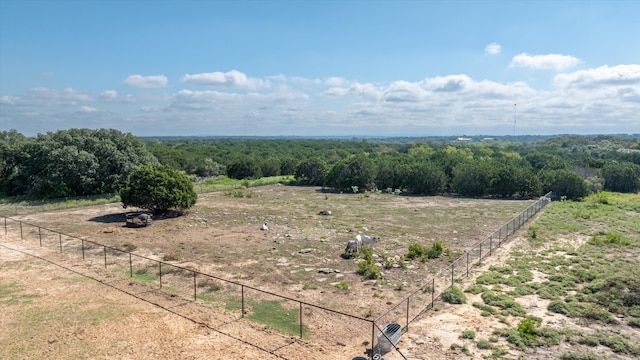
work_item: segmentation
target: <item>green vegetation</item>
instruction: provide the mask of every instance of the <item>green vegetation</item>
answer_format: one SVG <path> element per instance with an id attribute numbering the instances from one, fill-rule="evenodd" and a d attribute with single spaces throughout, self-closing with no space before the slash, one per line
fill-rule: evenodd
<path id="1" fill-rule="evenodd" d="M 374 264 L 372 253 L 370 248 L 364 248 L 361 253 L 363 260 L 358 263 L 358 267 L 356 271 L 359 275 L 361 275 L 366 279 L 370 279 L 374 280 L 380 278 L 381 274 L 381 270 L 380 267 Z"/>
<path id="2" fill-rule="evenodd" d="M 473 330 L 464 330 L 460 337 L 462 339 L 475 339 L 476 335 L 476 332 Z"/>
<path id="3" fill-rule="evenodd" d="M 120 192 L 121 200 L 124 208 L 130 207 L 137 207 L 151 211 L 155 214 L 161 214 L 172 208 L 177 208 L 181 210 L 190 208 L 196 203 L 197 195 L 194 190 L 193 184 L 185 174 L 174 170 L 166 166 L 157 164 L 158 165 L 144 165 L 130 175 L 125 186 Z"/>
<path id="4" fill-rule="evenodd" d="M 446 289 L 442 295 L 444 301 L 451 304 L 462 304 L 466 303 L 466 297 L 460 288 L 456 286 L 452 286 L 447 289 L 447 291 Z"/>
<path id="5" fill-rule="evenodd" d="M 250 310 L 248 315 L 245 316 L 247 319 L 261 323 L 273 328 L 285 334 L 298 335 L 300 334 L 300 326 L 299 311 L 296 309 L 288 309 L 283 306 L 283 301 L 277 300 L 267 300 L 257 301 L 250 299 L 247 304 Z M 306 328 L 303 325 L 303 337 L 305 337 Z"/>
<path id="6" fill-rule="evenodd" d="M 22 294 L 23 290 L 22 286 L 14 282 L 9 284 L 0 284 L 0 304 L 6 305 L 10 305 L 30 303 L 31 299 L 40 296 L 36 294 Z"/>
<path id="7" fill-rule="evenodd" d="M 443 193 L 455 193 L 466 196 L 533 197 L 554 190 L 554 197 L 577 200 L 602 190 L 632 193 L 640 190 L 640 141 L 633 137 L 611 136 L 575 136 L 539 137 L 537 141 L 518 142 L 496 141 L 489 143 L 453 143 L 447 138 L 403 138 L 338 140 L 320 139 L 138 138 L 113 130 L 69 129 L 28 138 L 13 130 L 0 132 L 0 193 L 8 196 L 35 199 L 119 193 L 131 173 L 141 165 L 152 165 L 158 163 L 186 174 L 196 183 L 198 193 L 238 188 L 234 181 L 249 187 L 268 177 L 267 183 L 279 182 L 328 187 L 336 191 L 365 193 L 382 190 L 393 194 L 404 193 L 431 195 Z"/>

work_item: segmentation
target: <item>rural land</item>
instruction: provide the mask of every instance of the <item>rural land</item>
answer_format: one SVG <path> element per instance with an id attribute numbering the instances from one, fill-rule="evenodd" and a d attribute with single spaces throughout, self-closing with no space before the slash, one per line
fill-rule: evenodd
<path id="1" fill-rule="evenodd" d="M 572 136 L 466 140 L 434 138 L 416 139 L 280 139 L 139 138 L 112 130 L 75 129 L 28 138 L 14 131 L 1 133 L 0 222 L 0 359 L 353 359 L 359 357 L 379 359 L 640 359 L 640 135 Z M 371 321 L 402 324 L 401 338 L 388 351 L 371 352 L 383 343 Z M 131 226 L 128 214 L 151 214 L 147 226 Z M 345 248 L 349 241 L 365 236 L 375 239 L 351 252 Z M 156 189 L 173 189 L 171 203 L 158 203 Z M 167 181 L 182 176 L 189 182 Z"/>

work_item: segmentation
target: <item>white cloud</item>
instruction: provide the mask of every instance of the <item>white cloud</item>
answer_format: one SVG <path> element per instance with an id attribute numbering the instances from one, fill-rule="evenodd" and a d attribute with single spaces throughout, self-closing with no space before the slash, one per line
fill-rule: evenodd
<path id="1" fill-rule="evenodd" d="M 466 75 L 450 75 L 446 76 L 440 76 L 429 79 L 426 80 L 426 84 L 429 89 L 435 92 L 455 92 L 462 91 L 472 82 L 471 78 Z"/>
<path id="2" fill-rule="evenodd" d="M 0 104 L 5 105 L 17 105 L 20 99 L 19 97 L 13 96 L 8 96 L 4 95 L 6 96 L 0 96 Z"/>
<path id="3" fill-rule="evenodd" d="M 78 110 L 79 112 L 88 113 L 96 112 L 98 110 L 94 107 L 86 106 L 81 106 Z"/>
<path id="4" fill-rule="evenodd" d="M 244 89 L 254 90 L 262 88 L 266 88 L 270 86 L 270 81 L 260 79 L 247 77 L 246 74 L 236 70 L 232 70 L 226 73 L 220 72 L 203 73 L 193 74 L 185 74 L 179 80 L 184 83 L 196 85 L 232 87 Z"/>
<path id="5" fill-rule="evenodd" d="M 392 83 L 384 93 L 384 101 L 389 102 L 417 102 L 422 100 L 427 97 L 427 93 L 423 87 L 418 83 L 413 83 L 405 81 L 397 81 Z"/>
<path id="6" fill-rule="evenodd" d="M 560 71 L 574 66 L 582 62 L 581 60 L 575 57 L 568 55 L 555 54 L 539 55 L 530 55 L 523 53 L 513 57 L 510 66 L 515 67 L 525 67 L 537 69 L 546 69 Z"/>
<path id="7" fill-rule="evenodd" d="M 625 85 L 640 85 L 640 64 L 630 64 L 628 65 L 621 65 L 610 67 L 605 65 L 594 69 L 582 70 L 567 74 L 559 74 L 554 77 L 554 85 L 564 88 L 569 87 L 593 87 Z"/>
<path id="8" fill-rule="evenodd" d="M 493 42 L 494 43 L 488 44 L 485 48 L 485 53 L 492 55 L 495 55 L 501 52 L 501 45 L 497 43 Z"/>
<path id="9" fill-rule="evenodd" d="M 100 95 L 100 98 L 104 100 L 111 101 L 112 101 L 118 98 L 118 93 L 114 90 L 105 90 L 107 91 L 103 91 Z"/>
<path id="10" fill-rule="evenodd" d="M 138 88 L 157 88 L 166 87 L 168 84 L 168 80 L 166 76 L 162 75 L 157 75 L 143 76 L 138 74 L 134 74 L 127 77 L 124 81 L 124 83 L 130 86 Z"/>
<path id="11" fill-rule="evenodd" d="M 66 88 L 62 90 L 55 89 L 51 89 L 44 87 L 37 87 L 29 90 L 27 98 L 28 102 L 43 105 L 74 105 L 81 102 L 93 101 L 93 96 L 71 88 Z"/>

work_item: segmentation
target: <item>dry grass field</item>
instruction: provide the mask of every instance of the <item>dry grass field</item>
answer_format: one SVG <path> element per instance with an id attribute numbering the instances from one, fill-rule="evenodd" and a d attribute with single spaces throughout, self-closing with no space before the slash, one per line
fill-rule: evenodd
<path id="1" fill-rule="evenodd" d="M 532 203 L 527 200 L 470 199 L 450 197 L 410 197 L 385 194 L 336 194 L 309 187 L 271 186 L 200 195 L 197 205 L 182 217 L 156 218 L 151 226 L 137 229 L 125 227 L 125 210 L 118 203 L 12 216 L 21 221 L 174 264 L 290 298 L 366 318 L 373 318 L 424 284 L 435 273 Z M 103 248 L 87 246 L 85 262 L 72 241 L 38 228 L 25 228 L 22 241 L 19 228 L 10 224 L 0 252 L 0 299 L 6 309 L 0 319 L 1 328 L 12 329 L 0 335 L 1 357 L 17 358 L 162 359 L 254 359 L 271 358 L 302 359 L 346 359 L 362 354 L 371 336 L 371 326 L 310 307 L 301 307 L 245 288 L 246 308 L 245 319 L 240 320 L 240 290 L 222 280 L 192 279 L 187 272 L 163 270 L 163 290 L 157 289 L 157 271 L 143 261 L 134 262 L 135 281 L 129 279 L 129 260 L 109 251 L 105 270 Z M 467 327 L 489 331 L 496 319 L 481 317 L 471 305 L 455 307 L 439 304 L 436 312 L 415 323 L 399 346 L 414 359 L 454 359 L 464 355 L 459 350 L 446 348 L 457 339 L 449 337 Z M 387 261 L 382 280 L 365 280 L 355 272 L 358 260 L 341 257 L 346 243 L 358 233 L 381 237 L 372 249 L 377 262 Z M 435 240 L 443 240 L 451 253 L 425 263 L 414 260 L 399 266 L 411 243 L 419 242 L 428 246 Z M 296 328 L 283 324 L 269 324 L 257 316 L 261 311 L 287 318 L 301 310 L 305 323 L 303 340 L 297 339 Z M 512 249 L 524 250 L 527 240 L 516 237 L 484 267 L 503 261 Z M 198 292 L 197 301 L 189 299 L 194 282 Z M 528 309 L 545 307 L 532 299 Z M 319 215 L 321 210 L 332 210 L 332 216 Z M 259 230 L 264 221 L 270 226 L 268 231 Z M 474 269 L 469 284 L 482 269 Z M 401 358 L 389 353 L 387 359 Z M 43 247 L 38 247 L 41 234 Z"/>

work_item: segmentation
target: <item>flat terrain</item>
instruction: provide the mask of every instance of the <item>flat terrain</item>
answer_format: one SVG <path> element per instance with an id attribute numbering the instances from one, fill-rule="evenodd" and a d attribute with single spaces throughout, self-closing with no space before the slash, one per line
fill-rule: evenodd
<path id="1" fill-rule="evenodd" d="M 119 248 L 132 249 L 134 253 L 156 259 L 175 258 L 174 263 L 226 279 L 359 316 L 372 318 L 422 285 L 434 273 L 532 203 L 528 201 L 463 199 L 444 197 L 408 197 L 380 194 L 331 194 L 312 188 L 273 186 L 235 192 L 200 195 L 197 207 L 182 217 L 156 219 L 150 227 L 137 229 L 124 227 L 124 209 L 114 204 L 12 216 L 22 221 Z M 88 249 L 84 262 L 72 241 L 41 229 L 44 247 L 39 246 L 38 228 L 24 228 L 24 240 L 20 240 L 20 229 L 11 223 L 0 247 L 0 302 L 3 306 L 0 325 L 4 330 L 0 335 L 0 358 L 101 359 L 277 359 L 347 359 L 362 354 L 371 336 L 371 326 L 304 306 L 305 337 L 301 341 L 292 330 L 277 331 L 257 321 L 240 318 L 237 288 L 218 280 L 212 284 L 198 280 L 199 298 L 195 303 L 181 284 L 194 284 L 192 279 L 177 271 L 164 275 L 165 288 L 158 290 L 157 279 L 142 276 L 155 272 L 142 262 L 134 263 L 138 281 L 128 279 L 128 260 L 109 251 L 106 270 L 102 248 Z M 481 358 L 491 355 L 491 350 L 473 349 L 471 356 L 449 348 L 452 343 L 466 344 L 458 338 L 465 329 L 474 329 L 480 338 L 490 338 L 493 329 L 506 326 L 495 317 L 481 316 L 481 311 L 471 305 L 480 295 L 469 294 L 466 305 L 439 304 L 411 325 L 398 347 L 409 359 L 436 359 Z M 384 280 L 365 281 L 355 273 L 356 260 L 341 258 L 345 243 L 356 234 L 376 235 L 382 239 L 372 247 L 375 255 L 396 258 L 406 254 L 409 243 L 422 242 L 428 246 L 434 240 L 444 240 L 452 255 L 426 263 L 414 261 L 384 270 Z M 500 265 L 512 258 L 511 252 L 534 251 L 520 232 L 479 268 L 475 268 L 460 287 L 465 288 L 492 265 Z M 517 299 L 528 312 L 544 318 L 543 322 L 565 327 L 571 322 L 564 316 L 546 312 L 547 300 L 530 296 Z M 520 352 L 499 339 L 496 345 L 508 350 L 504 358 L 557 358 L 557 351 Z M 247 318 L 253 316 L 259 303 L 278 300 L 247 290 Z M 570 236 L 558 241 L 577 249 L 587 240 L 584 236 Z M 284 302 L 285 317 L 300 310 Z M 601 350 L 609 358 L 630 358 Z M 398 353 L 388 353 L 384 359 L 401 359 Z M 333 216 L 319 216 L 320 210 L 332 210 Z M 270 231 L 260 231 L 261 223 L 268 222 Z M 347 290 L 335 287 L 337 282 L 349 285 Z M 60 241 L 64 251 L 59 254 Z"/>

